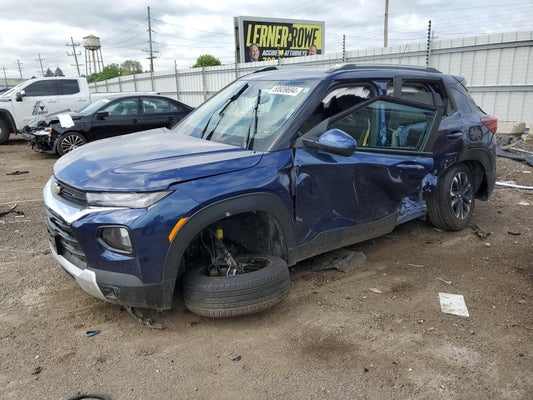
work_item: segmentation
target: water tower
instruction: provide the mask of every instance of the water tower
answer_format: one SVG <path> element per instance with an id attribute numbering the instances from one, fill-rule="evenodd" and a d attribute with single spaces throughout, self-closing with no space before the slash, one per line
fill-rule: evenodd
<path id="1" fill-rule="evenodd" d="M 102 71 L 104 67 L 103 57 L 101 51 L 100 38 L 93 35 L 90 35 L 83 38 L 84 45 L 85 51 L 85 55 L 86 77 L 94 73 L 98 73 Z"/>

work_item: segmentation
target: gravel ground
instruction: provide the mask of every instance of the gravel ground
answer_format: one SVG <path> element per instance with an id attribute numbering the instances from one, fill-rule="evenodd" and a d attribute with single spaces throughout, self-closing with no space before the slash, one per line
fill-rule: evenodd
<path id="1" fill-rule="evenodd" d="M 187 312 L 178 292 L 171 312 L 140 311 L 166 329 L 152 330 L 115 305 L 105 303 L 86 294 L 65 274 L 47 251 L 48 247 L 41 191 L 57 158 L 33 152 L 20 137 L 12 137 L 11 142 L 0 147 L 0 213 L 16 203 L 21 214 L 10 213 L 0 218 L 0 398 L 5 399 L 67 399 L 81 393 L 102 393 L 113 399 L 533 399 L 533 289 L 533 191 L 497 187 L 488 202 L 477 202 L 473 222 L 490 235 L 483 241 L 470 227 L 459 232 L 439 232 L 420 219 L 403 225 L 387 236 L 307 260 L 291 268 L 291 291 L 288 298 L 277 306 L 258 315 L 224 320 L 207 319 Z M 533 168 L 516 160 L 498 159 L 499 179 L 533 187 Z M 463 295 L 470 317 L 462 317 L 441 312 L 438 292 Z M 367 262 L 345 273 L 326 267 L 334 267 L 353 251 L 365 252 Z M 85 337 L 88 330 L 100 330 L 97 336 Z M 19 175 L 7 175 L 15 171 L 29 171 Z"/>

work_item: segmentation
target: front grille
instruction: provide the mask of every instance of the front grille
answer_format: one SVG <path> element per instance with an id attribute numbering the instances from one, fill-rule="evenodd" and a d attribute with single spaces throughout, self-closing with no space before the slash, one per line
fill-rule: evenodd
<path id="1" fill-rule="evenodd" d="M 71 202 L 81 205 L 87 205 L 87 202 L 85 192 L 81 190 L 75 188 L 57 180 L 56 180 L 54 184 L 56 187 L 56 192 L 63 198 Z"/>
<path id="2" fill-rule="evenodd" d="M 48 208 L 46 210 L 47 214 L 46 219 L 47 228 L 50 236 L 51 245 L 55 248 L 57 254 L 61 255 L 69 261 L 80 268 L 84 269 L 87 266 L 86 261 L 86 257 L 81 247 L 75 237 L 69 225 L 58 215 Z"/>

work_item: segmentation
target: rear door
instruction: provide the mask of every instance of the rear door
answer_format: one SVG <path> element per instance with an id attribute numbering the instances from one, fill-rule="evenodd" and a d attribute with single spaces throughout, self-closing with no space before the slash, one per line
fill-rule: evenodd
<path id="1" fill-rule="evenodd" d="M 81 93 L 79 85 L 79 81 L 76 79 L 58 79 L 56 82 L 59 102 L 61 110 L 77 111 L 81 108 L 88 103 L 88 93 Z"/>
<path id="2" fill-rule="evenodd" d="M 189 111 L 166 98 L 150 97 L 144 97 L 141 102 L 142 114 L 142 128 L 145 130 L 163 127 L 171 128 L 189 112 Z"/>
<path id="3" fill-rule="evenodd" d="M 430 151 L 442 114 L 441 109 L 381 95 L 335 115 L 309 131 L 303 138 L 318 138 L 325 130 L 340 129 L 356 140 L 357 148 L 354 154 L 347 157 L 300 145 L 295 150 L 294 166 L 295 188 L 295 209 L 298 240 L 305 248 L 308 255 L 378 236 L 389 232 L 400 222 L 421 215 L 425 210 L 425 204 L 422 200 L 422 188 L 430 177 L 434 161 Z"/>

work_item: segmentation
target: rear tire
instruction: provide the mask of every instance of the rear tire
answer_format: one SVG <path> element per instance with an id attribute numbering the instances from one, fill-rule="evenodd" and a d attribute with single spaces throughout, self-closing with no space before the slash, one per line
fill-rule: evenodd
<path id="1" fill-rule="evenodd" d="M 60 136 L 58 140 L 56 145 L 57 153 L 61 156 L 87 143 L 87 139 L 81 134 L 77 132 L 66 132 Z"/>
<path id="2" fill-rule="evenodd" d="M 428 216 L 432 224 L 439 228 L 456 231 L 464 228 L 469 225 L 475 206 L 475 190 L 473 184 L 472 175 L 470 170 L 465 164 L 458 164 L 451 167 L 439 180 L 436 188 L 426 199 L 428 211 Z"/>
<path id="3" fill-rule="evenodd" d="M 8 141 L 10 134 L 9 129 L 6 123 L 2 120 L 0 120 L 0 145 L 5 143 Z"/>
<path id="4" fill-rule="evenodd" d="M 288 295 L 290 280 L 287 264 L 280 258 L 268 255 L 242 255 L 235 258 L 238 263 L 247 263 L 260 266 L 256 270 L 249 272 L 232 276 L 218 276 L 214 277 L 208 276 L 206 264 L 193 267 L 186 273 L 183 279 L 183 294 L 186 307 L 192 312 L 206 317 L 223 318 L 253 314 L 264 310 L 280 302 Z"/>

